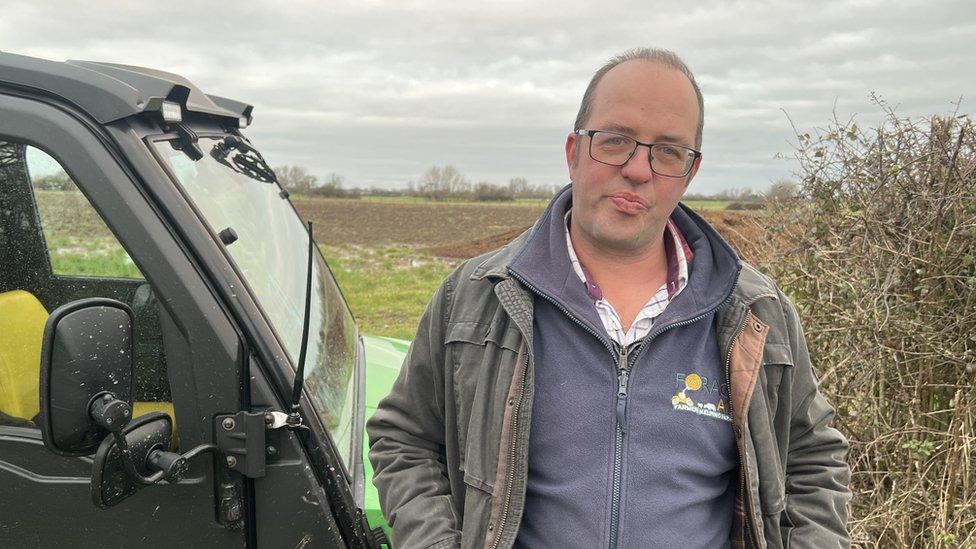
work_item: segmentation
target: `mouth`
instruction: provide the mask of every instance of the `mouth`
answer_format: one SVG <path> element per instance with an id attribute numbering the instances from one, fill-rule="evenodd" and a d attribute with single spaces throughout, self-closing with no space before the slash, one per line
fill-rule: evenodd
<path id="1" fill-rule="evenodd" d="M 619 192 L 609 196 L 610 200 L 618 211 L 631 215 L 635 215 L 648 210 L 647 202 L 641 197 L 633 193 L 627 192 Z"/>

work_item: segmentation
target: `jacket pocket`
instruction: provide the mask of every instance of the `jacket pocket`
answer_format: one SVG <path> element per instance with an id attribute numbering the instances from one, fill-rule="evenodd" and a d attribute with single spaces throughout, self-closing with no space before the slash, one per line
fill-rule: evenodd
<path id="1" fill-rule="evenodd" d="M 791 547 L 791 534 L 794 526 L 789 518 L 788 513 L 784 507 L 784 509 L 780 518 L 780 532 L 783 543 L 783 548 L 788 549 Z"/>
<path id="2" fill-rule="evenodd" d="M 775 405 L 770 406 L 769 394 L 765 394 L 766 386 L 762 383 L 761 390 L 757 390 L 750 408 L 748 417 L 750 436 L 755 457 L 756 477 L 761 512 L 765 514 L 778 512 L 783 509 L 785 497 L 785 453 L 786 447 L 782 444 L 788 444 L 788 439 L 781 436 L 783 416 L 777 418 Z M 759 380 L 766 376 L 769 366 L 765 366 Z"/>
<path id="3" fill-rule="evenodd" d="M 484 546 L 491 513 L 492 497 L 490 490 L 485 491 L 483 482 L 466 474 L 464 480 L 465 488 L 462 529 L 461 536 L 461 548 L 479 548 Z"/>
<path id="4" fill-rule="evenodd" d="M 787 388 L 792 379 L 793 361 L 791 349 L 788 344 L 767 341 L 763 349 L 763 378 L 767 403 L 771 415 L 775 415 L 777 409 L 781 403 L 779 397 L 781 385 L 785 382 Z"/>
<path id="5" fill-rule="evenodd" d="M 782 364 L 764 364 L 757 389 L 754 393 L 748 416 L 750 437 L 755 458 L 755 466 L 756 470 L 754 478 L 757 482 L 760 512 L 764 515 L 777 515 L 785 508 L 785 481 L 786 451 L 788 442 L 789 414 L 780 412 L 778 408 L 778 386 L 781 379 L 770 379 L 782 377 L 784 368 L 792 368 Z"/>
<path id="6" fill-rule="evenodd" d="M 785 505 L 778 510 L 772 509 L 764 509 L 762 515 L 764 537 L 767 543 L 767 549 L 786 549 L 788 541 L 785 535 L 789 533 L 783 531 L 782 521 L 785 516 Z"/>
<path id="7" fill-rule="evenodd" d="M 453 363 L 453 381 L 459 460 L 459 467 L 467 484 L 490 493 L 493 488 L 498 459 L 498 449 L 507 395 L 515 365 L 520 334 L 501 320 L 497 322 L 456 322 L 448 327 L 447 340 Z"/>
<path id="8" fill-rule="evenodd" d="M 786 344 L 767 339 L 763 349 L 763 365 L 757 390 L 749 412 L 749 420 L 752 442 L 755 450 L 758 473 L 758 489 L 764 534 L 769 548 L 788 548 L 789 530 L 787 526 L 785 480 L 786 451 L 789 438 L 789 409 L 791 402 L 789 393 L 793 372 L 793 361 L 791 348 Z"/>
<path id="9" fill-rule="evenodd" d="M 789 518 L 784 502 L 783 509 L 764 511 L 762 518 L 764 531 L 768 549 L 789 549 L 793 525 Z"/>
<path id="10" fill-rule="evenodd" d="M 793 366 L 792 351 L 788 344 L 771 341 L 767 341 L 763 349 L 763 361 L 764 365 L 774 364 L 778 364 L 786 366 Z"/>

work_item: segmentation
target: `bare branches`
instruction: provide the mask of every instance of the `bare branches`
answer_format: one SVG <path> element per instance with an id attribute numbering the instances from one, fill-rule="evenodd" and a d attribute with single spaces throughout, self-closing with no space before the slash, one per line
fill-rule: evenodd
<path id="1" fill-rule="evenodd" d="M 976 544 L 976 396 L 976 152 L 976 127 L 966 114 L 920 120 L 900 119 L 886 102 L 875 99 L 885 118 L 880 127 L 863 131 L 853 120 L 835 121 L 811 135 L 797 131 L 796 157 L 800 163 L 801 201 L 777 202 L 770 207 L 777 222 L 764 269 L 778 279 L 801 312 L 811 352 L 822 376 L 821 388 L 838 410 L 837 424 L 852 441 L 850 461 L 854 469 L 851 525 L 857 547 L 967 547 Z"/>

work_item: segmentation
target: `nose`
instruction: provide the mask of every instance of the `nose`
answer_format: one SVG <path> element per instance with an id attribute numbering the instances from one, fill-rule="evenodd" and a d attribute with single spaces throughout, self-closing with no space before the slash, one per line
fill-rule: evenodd
<path id="1" fill-rule="evenodd" d="M 621 168 L 621 174 L 628 179 L 637 182 L 644 182 L 650 180 L 653 176 L 650 164 L 650 146 L 639 144 L 630 158 Z"/>

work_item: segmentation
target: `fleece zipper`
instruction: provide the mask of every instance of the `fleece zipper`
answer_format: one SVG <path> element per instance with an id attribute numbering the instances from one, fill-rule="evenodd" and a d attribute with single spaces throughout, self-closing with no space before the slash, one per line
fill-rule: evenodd
<path id="1" fill-rule="evenodd" d="M 618 368 L 618 389 L 616 405 L 616 420 L 611 501 L 611 517 L 609 547 L 616 548 L 618 540 L 620 504 L 622 489 L 623 449 L 624 442 L 627 396 L 628 383 L 630 375 L 630 366 L 628 362 L 628 350 L 626 346 L 620 345 L 620 350 Z"/>

